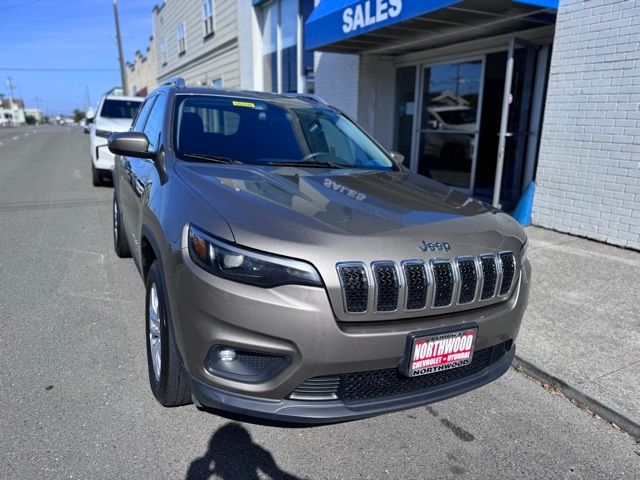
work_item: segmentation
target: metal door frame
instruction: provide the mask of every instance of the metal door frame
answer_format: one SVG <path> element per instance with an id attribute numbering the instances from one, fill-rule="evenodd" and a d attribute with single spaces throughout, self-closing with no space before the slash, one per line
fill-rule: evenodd
<path id="1" fill-rule="evenodd" d="M 508 131 L 509 112 L 511 107 L 510 98 L 512 94 L 516 44 L 528 48 L 540 49 L 540 45 L 511 36 L 507 52 L 507 57 L 504 88 L 503 95 L 498 147 L 492 204 L 493 207 L 500 209 L 501 205 L 500 200 L 507 138 L 513 134 Z M 538 65 L 536 65 L 533 76 L 532 94 L 536 93 L 537 81 L 537 69 Z M 542 101 L 541 94 L 533 95 L 532 104 L 532 109 L 536 108 L 535 101 Z M 525 163 L 524 168 L 526 172 L 528 168 L 528 162 L 531 158 L 530 152 L 527 152 L 524 159 Z M 529 116 L 530 123 L 532 118 L 530 111 Z"/>
<path id="2" fill-rule="evenodd" d="M 477 61 L 481 61 L 480 83 L 479 88 L 478 103 L 472 160 L 469 184 L 468 188 L 452 187 L 467 194 L 472 195 L 474 190 L 477 164 L 477 158 L 482 110 L 485 76 L 486 54 L 465 58 L 456 57 L 449 60 L 442 60 L 435 62 L 418 64 L 416 73 L 415 102 L 416 105 L 412 129 L 412 137 L 410 169 L 416 172 L 418 171 L 420 140 L 420 134 L 426 130 L 421 128 L 422 109 L 423 103 L 425 70 L 436 66 L 445 65 L 452 65 Z"/>

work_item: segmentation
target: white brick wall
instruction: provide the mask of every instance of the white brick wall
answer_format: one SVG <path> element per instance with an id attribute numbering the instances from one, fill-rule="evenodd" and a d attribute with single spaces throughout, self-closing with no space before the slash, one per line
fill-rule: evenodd
<path id="1" fill-rule="evenodd" d="M 537 186 L 532 216 L 533 224 L 640 250 L 640 0 L 560 0 L 558 13 L 536 180 Z"/>
<path id="2" fill-rule="evenodd" d="M 317 52 L 314 55 L 315 87 L 315 93 L 329 103 L 339 108 L 352 117 L 358 120 L 358 99 L 359 55 Z"/>

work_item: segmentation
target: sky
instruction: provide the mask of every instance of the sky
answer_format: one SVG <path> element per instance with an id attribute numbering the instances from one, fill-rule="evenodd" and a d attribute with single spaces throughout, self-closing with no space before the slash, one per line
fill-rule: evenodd
<path id="1" fill-rule="evenodd" d="M 36 98 L 40 98 L 40 105 L 47 115 L 70 114 L 76 107 L 84 111 L 87 106 L 87 88 L 91 103 L 94 107 L 104 92 L 121 83 L 119 69 L 112 0 L 0 0 L 0 93 L 8 96 L 7 77 L 11 76 L 14 87 L 14 97 L 23 98 L 28 109 L 37 107 Z M 133 61 L 136 50 L 145 53 L 152 30 L 152 7 L 162 0 L 117 0 L 125 61 Z"/>

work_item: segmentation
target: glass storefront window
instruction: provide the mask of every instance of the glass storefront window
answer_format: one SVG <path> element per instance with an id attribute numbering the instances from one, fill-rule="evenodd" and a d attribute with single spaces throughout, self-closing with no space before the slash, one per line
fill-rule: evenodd
<path id="1" fill-rule="evenodd" d="M 410 165 L 413 124 L 416 109 L 415 96 L 416 73 L 417 69 L 415 66 L 398 68 L 397 73 L 396 86 L 396 130 L 395 149 L 405 157 L 404 162 L 406 166 Z"/>
<path id="2" fill-rule="evenodd" d="M 263 8 L 262 15 L 262 43 L 263 65 L 263 83 L 265 91 L 277 91 L 277 35 L 278 13 L 278 3 L 276 2 Z"/>
<path id="3" fill-rule="evenodd" d="M 418 172 L 446 184 L 466 190 L 471 190 L 474 159 L 478 133 L 478 105 L 482 80 L 482 61 L 476 61 L 438 65 L 425 68 L 422 101 L 418 158 L 419 158 Z"/>

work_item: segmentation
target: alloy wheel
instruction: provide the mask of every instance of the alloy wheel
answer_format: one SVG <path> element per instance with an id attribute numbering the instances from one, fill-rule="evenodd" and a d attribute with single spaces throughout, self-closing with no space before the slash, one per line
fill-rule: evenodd
<path id="1" fill-rule="evenodd" d="M 161 344 L 162 340 L 161 335 L 161 310 L 159 304 L 159 298 L 156 284 L 154 283 L 150 286 L 148 314 L 148 338 L 155 377 L 157 382 L 160 380 L 161 366 Z"/>

